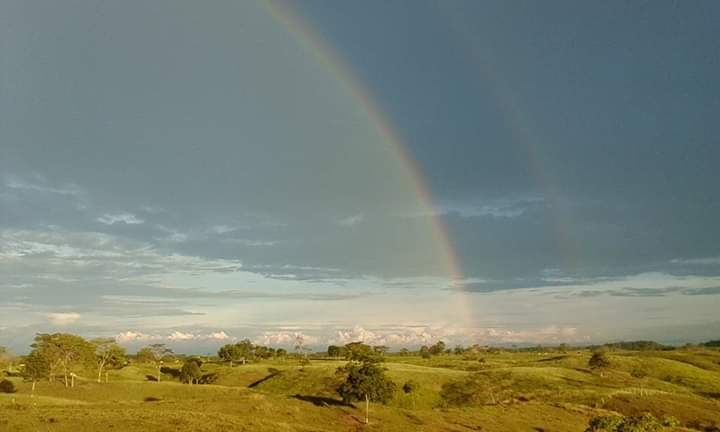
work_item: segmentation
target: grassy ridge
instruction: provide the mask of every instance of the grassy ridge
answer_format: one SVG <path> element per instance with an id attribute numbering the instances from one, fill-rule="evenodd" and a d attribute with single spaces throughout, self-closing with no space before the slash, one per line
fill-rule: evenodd
<path id="1" fill-rule="evenodd" d="M 345 362 L 332 360 L 315 360 L 301 369 L 293 360 L 256 363 L 230 368 L 225 364 L 205 363 L 202 372 L 215 372 L 220 376 L 214 385 L 186 385 L 171 381 L 151 382 L 145 377 L 156 372 L 151 366 L 133 365 L 110 373 L 110 384 L 81 379 L 75 388 L 66 389 L 58 383 L 39 382 L 34 398 L 30 396 L 30 385 L 13 378 L 18 388 L 18 393 L 0 395 L 0 431 L 153 430 L 179 430 L 218 431 L 223 430 L 286 431 L 385 430 L 463 431 L 472 430 L 495 431 L 525 430 L 583 431 L 590 416 L 611 412 L 627 415 L 650 412 L 659 417 L 670 415 L 677 418 L 687 430 L 707 430 L 720 423 L 720 351 L 610 352 L 611 367 L 601 372 L 588 369 L 589 352 L 575 351 L 566 354 L 510 353 L 486 354 L 481 359 L 447 355 L 430 358 L 388 356 L 385 366 L 388 374 L 399 386 L 410 379 L 420 385 L 416 394 L 407 395 L 399 391 L 388 405 L 371 404 L 371 425 L 362 425 L 363 409 L 341 405 L 334 390 L 340 379 L 335 372 Z M 467 408 L 447 408 L 439 395 L 443 384 L 462 379 L 474 374 L 491 389 L 493 398 Z"/>

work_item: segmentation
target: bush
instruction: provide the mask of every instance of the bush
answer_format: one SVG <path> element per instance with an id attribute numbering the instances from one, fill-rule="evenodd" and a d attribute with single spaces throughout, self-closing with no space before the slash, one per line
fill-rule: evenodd
<path id="1" fill-rule="evenodd" d="M 403 392 L 407 394 L 411 393 L 416 392 L 419 386 L 416 381 L 410 380 L 409 379 L 402 387 Z"/>
<path id="2" fill-rule="evenodd" d="M 605 368 L 611 365 L 607 355 L 605 351 L 595 351 L 589 361 L 589 366 L 594 369 L 597 368 Z"/>
<path id="3" fill-rule="evenodd" d="M 585 432 L 658 432 L 663 430 L 665 426 L 674 427 L 678 423 L 676 419 L 668 417 L 662 422 L 649 413 L 640 415 L 623 417 L 619 416 L 603 416 L 593 417 L 590 421 L 588 427 Z"/>
<path id="4" fill-rule="evenodd" d="M 471 376 L 463 380 L 450 382 L 443 384 L 440 395 L 445 404 L 451 406 L 464 406 L 475 405 L 485 400 L 482 393 L 483 388 L 478 377 Z"/>
<path id="5" fill-rule="evenodd" d="M 7 379 L 3 379 L 0 383 L 0 393 L 15 393 L 17 390 L 13 382 Z"/>

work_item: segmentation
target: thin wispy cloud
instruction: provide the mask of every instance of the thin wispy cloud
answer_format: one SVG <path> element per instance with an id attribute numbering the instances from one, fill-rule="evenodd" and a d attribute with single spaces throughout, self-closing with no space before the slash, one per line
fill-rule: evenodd
<path id="1" fill-rule="evenodd" d="M 133 225 L 140 224 L 144 223 L 144 220 L 131 213 L 123 213 L 113 214 L 107 213 L 97 218 L 98 222 L 108 225 L 112 225 L 118 223 L 123 223 L 129 225 Z"/>
<path id="2" fill-rule="evenodd" d="M 337 223 L 342 226 L 346 226 L 349 227 L 361 223 L 365 220 L 365 216 L 362 214 L 357 214 L 338 220 Z"/>
<path id="3" fill-rule="evenodd" d="M 75 312 L 58 312 L 56 313 L 48 313 L 47 317 L 51 324 L 59 326 L 66 326 L 72 324 L 76 322 L 80 319 L 80 314 Z"/>

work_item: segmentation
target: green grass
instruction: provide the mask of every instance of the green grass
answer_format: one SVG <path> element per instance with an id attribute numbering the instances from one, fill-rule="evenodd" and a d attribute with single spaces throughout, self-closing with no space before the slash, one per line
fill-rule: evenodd
<path id="1" fill-rule="evenodd" d="M 720 352 L 707 350 L 679 351 L 653 352 L 614 351 L 608 355 L 612 366 L 602 371 L 592 371 L 587 366 L 589 351 L 575 351 L 564 354 L 504 353 L 479 355 L 483 360 L 458 356 L 440 356 L 427 360 L 416 357 L 388 356 L 384 365 L 387 375 L 399 386 L 411 379 L 419 385 L 418 391 L 410 396 L 398 391 L 389 405 L 371 404 L 370 425 L 363 425 L 363 403 L 355 407 L 342 405 L 334 390 L 340 379 L 335 372 L 345 361 L 315 360 L 302 369 L 292 360 L 254 363 L 231 368 L 224 364 L 206 363 L 202 367 L 204 373 L 216 372 L 219 378 L 214 385 L 184 385 L 165 377 L 160 383 L 148 381 L 146 376 L 157 373 L 151 365 L 134 365 L 109 373 L 110 383 L 96 383 L 93 379 L 79 380 L 75 388 L 65 388 L 59 383 L 40 382 L 31 397 L 30 384 L 13 377 L 18 393 L 0 395 L 0 431 L 75 431 L 79 430 L 160 431 L 188 430 L 193 431 L 351 431 L 363 429 L 370 431 L 466 431 L 471 430 L 494 431 L 583 431 L 590 416 L 612 412 L 628 415 L 649 411 L 657 416 L 672 415 L 692 430 L 704 430 L 720 423 Z M 465 378 L 475 373 L 493 394 L 475 407 L 445 408 L 440 394 L 443 384 Z"/>

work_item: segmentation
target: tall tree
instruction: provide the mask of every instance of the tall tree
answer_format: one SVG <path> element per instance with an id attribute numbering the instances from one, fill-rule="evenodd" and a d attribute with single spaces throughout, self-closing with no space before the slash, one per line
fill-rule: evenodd
<path id="1" fill-rule="evenodd" d="M 240 361 L 243 356 L 243 353 L 240 347 L 236 344 L 226 344 L 221 347 L 218 351 L 218 356 L 222 359 L 230 362 L 230 367 L 233 368 L 233 362 Z"/>
<path id="2" fill-rule="evenodd" d="M 145 353 L 150 354 L 157 368 L 157 381 L 159 384 L 161 377 L 161 371 L 162 365 L 165 359 L 173 355 L 173 351 L 164 344 L 160 343 L 155 343 L 157 344 L 152 344 L 146 347 Z"/>
<path id="3" fill-rule="evenodd" d="M 56 333 L 54 334 L 37 334 L 31 347 L 36 354 L 46 358 L 50 373 L 51 378 L 58 370 L 62 371 L 65 387 L 69 386 L 68 377 L 71 375 L 93 363 L 94 357 L 94 346 L 83 338 L 76 335 L 64 333 Z"/>
<path id="4" fill-rule="evenodd" d="M 114 338 L 98 338 L 91 341 L 91 342 L 95 348 L 95 356 L 98 369 L 97 382 L 100 383 L 102 379 L 102 374 L 103 370 L 112 369 L 121 367 L 125 364 L 126 358 L 125 349 L 117 344 Z"/>
<path id="5" fill-rule="evenodd" d="M 41 353 L 34 349 L 29 355 L 25 356 L 23 363 L 24 363 L 24 367 L 22 370 L 22 375 L 25 380 L 32 382 L 32 392 L 34 395 L 36 384 L 39 380 L 50 377 L 49 359 Z"/>
<path id="6" fill-rule="evenodd" d="M 253 360 L 255 355 L 255 345 L 248 339 L 244 339 L 239 342 L 236 345 L 239 351 L 240 359 L 244 365 L 248 361 Z"/>

